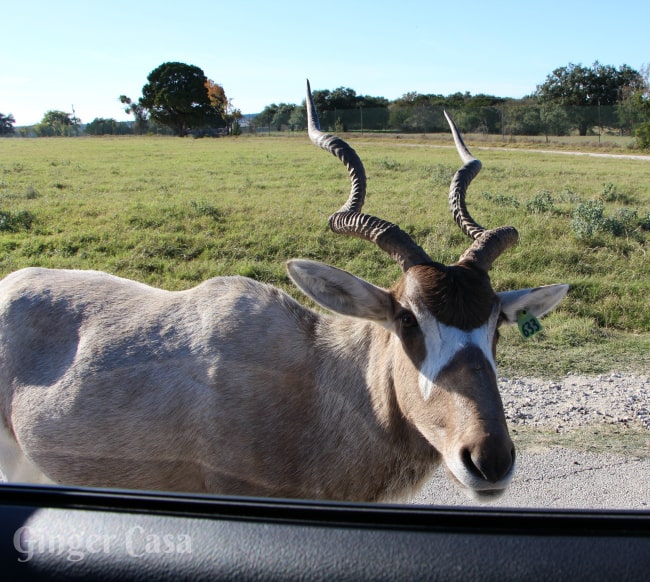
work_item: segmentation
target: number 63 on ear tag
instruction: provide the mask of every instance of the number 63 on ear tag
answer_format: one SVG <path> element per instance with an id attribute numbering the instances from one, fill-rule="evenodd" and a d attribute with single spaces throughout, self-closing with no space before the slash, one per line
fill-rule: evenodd
<path id="1" fill-rule="evenodd" d="M 543 327 L 536 317 L 524 310 L 517 314 L 517 322 L 519 330 L 522 336 L 527 339 L 542 331 Z"/>

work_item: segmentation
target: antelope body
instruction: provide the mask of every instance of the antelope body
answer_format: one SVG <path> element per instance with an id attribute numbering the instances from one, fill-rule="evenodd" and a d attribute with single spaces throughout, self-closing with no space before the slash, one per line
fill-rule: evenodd
<path id="1" fill-rule="evenodd" d="M 376 501 L 402 498 L 417 488 L 442 461 L 451 477 L 470 493 L 481 498 L 501 493 L 512 479 L 515 459 L 497 386 L 494 352 L 500 323 L 512 323 L 521 309 L 541 317 L 565 297 L 566 284 L 495 294 L 487 274 L 494 259 L 517 240 L 513 227 L 485 230 L 471 219 L 464 202 L 466 188 L 480 167 L 449 120 L 463 164 L 451 183 L 450 200 L 456 222 L 475 241 L 454 266 L 437 264 L 395 224 L 361 213 L 365 192 L 365 174 L 359 156 L 343 141 L 320 131 L 309 87 L 307 101 L 310 139 L 345 162 L 353 188 L 346 204 L 329 219 L 334 232 L 366 238 L 388 252 L 400 265 L 404 274 L 391 290 L 382 289 L 339 269 L 312 261 L 292 260 L 286 263 L 290 277 L 301 290 L 337 316 L 324 315 L 305 308 L 278 289 L 241 277 L 218 277 L 187 291 L 168 292 L 99 272 L 29 268 L 10 274 L 0 284 L 0 469 L 9 480 L 244 495 Z"/>

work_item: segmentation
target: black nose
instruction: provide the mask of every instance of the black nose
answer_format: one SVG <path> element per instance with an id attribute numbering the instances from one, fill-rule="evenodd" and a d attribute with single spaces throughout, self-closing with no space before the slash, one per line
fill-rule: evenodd
<path id="1" fill-rule="evenodd" d="M 515 459 L 515 451 L 514 446 L 509 440 L 496 442 L 496 439 L 487 437 L 472 445 L 464 448 L 461 454 L 461 459 L 467 470 L 475 476 L 491 483 L 497 483 L 505 479 L 512 469 Z"/>

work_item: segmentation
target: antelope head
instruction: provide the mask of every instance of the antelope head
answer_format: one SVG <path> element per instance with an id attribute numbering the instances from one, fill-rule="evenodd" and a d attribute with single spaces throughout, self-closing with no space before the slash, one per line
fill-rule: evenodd
<path id="1" fill-rule="evenodd" d="M 306 102 L 309 136 L 312 142 L 339 158 L 347 167 L 352 185 L 348 200 L 328 221 L 334 233 L 356 236 L 376 244 L 398 263 L 404 273 L 392 289 L 384 290 L 339 269 L 311 261 L 293 260 L 286 264 L 292 280 L 305 293 L 325 308 L 338 313 L 376 322 L 391 332 L 389 363 L 396 399 L 402 414 L 440 454 L 451 477 L 475 497 L 487 497 L 500 494 L 510 482 L 514 473 L 515 449 L 509 435 L 498 389 L 495 356 L 499 325 L 515 323 L 518 312 L 525 310 L 536 316 L 544 315 L 559 303 L 569 289 L 566 284 L 497 293 L 493 290 L 488 273 L 494 261 L 517 241 L 518 233 L 511 225 L 486 230 L 469 215 L 465 202 L 466 189 L 481 169 L 481 163 L 470 153 L 452 119 L 444 112 L 463 164 L 452 179 L 449 195 L 450 207 L 456 223 L 473 242 L 456 263 L 447 266 L 433 260 L 398 225 L 361 212 L 366 190 L 366 176 L 362 162 L 354 150 L 340 138 L 321 132 L 308 81 Z"/>

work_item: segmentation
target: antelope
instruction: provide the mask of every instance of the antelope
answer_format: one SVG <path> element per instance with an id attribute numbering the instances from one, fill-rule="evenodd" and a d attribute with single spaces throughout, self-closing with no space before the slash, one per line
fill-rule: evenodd
<path id="1" fill-rule="evenodd" d="M 518 240 L 513 226 L 487 230 L 472 219 L 465 205 L 465 192 L 482 165 L 468 150 L 451 118 L 447 117 L 462 164 L 450 186 L 450 208 L 460 229 L 474 241 L 455 264 L 448 266 L 433 261 L 398 225 L 362 212 L 367 178 L 360 158 L 344 140 L 322 132 L 307 81 L 308 134 L 312 142 L 336 156 L 347 168 L 351 182 L 350 198 L 328 221 L 334 233 L 359 237 L 379 246 L 397 262 L 404 274 L 389 291 L 344 271 L 312 260 L 288 260 L 287 273 L 299 289 L 334 316 L 308 309 L 276 288 L 242 277 L 216 277 L 186 291 L 170 292 L 96 271 L 23 268 L 0 281 L 0 469 L 10 481 L 241 495 L 364 501 L 400 500 L 416 490 L 442 462 L 451 478 L 472 495 L 485 500 L 503 492 L 513 478 L 515 455 L 497 386 L 495 354 L 499 325 L 512 323 L 523 309 L 539 317 L 554 308 L 567 293 L 567 284 L 495 293 L 487 275 L 494 260 Z"/>

